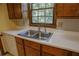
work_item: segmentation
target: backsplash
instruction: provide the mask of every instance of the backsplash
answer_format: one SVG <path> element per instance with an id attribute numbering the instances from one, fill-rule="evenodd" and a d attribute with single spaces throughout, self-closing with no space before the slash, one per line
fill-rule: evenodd
<path id="1" fill-rule="evenodd" d="M 71 31 L 79 31 L 79 19 L 57 19 L 57 26 L 58 24 L 57 29 L 61 29 Z"/>
<path id="2" fill-rule="evenodd" d="M 57 19 L 57 29 L 61 29 L 61 30 L 67 30 L 67 31 L 79 31 L 79 19 Z M 14 21 L 17 25 L 20 25 L 18 27 L 22 27 L 23 26 L 24 27 L 25 26 L 26 27 L 26 26 L 29 26 L 29 22 L 28 22 L 28 19 L 25 19 L 24 21 L 23 20 L 20 21 L 20 20 L 16 20 L 16 21 Z M 22 21 L 22 22 L 21 22 Z"/>

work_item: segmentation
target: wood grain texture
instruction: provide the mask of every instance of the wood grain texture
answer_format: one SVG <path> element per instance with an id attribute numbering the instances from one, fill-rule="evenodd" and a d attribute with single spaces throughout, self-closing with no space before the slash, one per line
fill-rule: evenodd
<path id="1" fill-rule="evenodd" d="M 40 50 L 40 44 L 35 42 L 24 40 L 24 45 L 35 49 Z"/>
<path id="2" fill-rule="evenodd" d="M 44 45 L 42 47 L 42 51 L 52 55 L 58 56 L 62 56 L 66 54 L 64 53 L 65 51 L 61 49 L 57 48 Z"/>
<path id="3" fill-rule="evenodd" d="M 25 45 L 25 55 L 28 56 L 40 56 L 40 51 L 36 49 L 30 48 L 32 47 L 26 47 Z"/>

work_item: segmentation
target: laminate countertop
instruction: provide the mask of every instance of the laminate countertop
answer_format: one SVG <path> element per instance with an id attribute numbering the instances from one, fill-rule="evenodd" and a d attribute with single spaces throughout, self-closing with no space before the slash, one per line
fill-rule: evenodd
<path id="1" fill-rule="evenodd" d="M 37 28 L 36 28 L 30 27 L 32 28 L 28 28 L 17 30 L 12 30 L 1 32 L 4 33 L 18 37 L 19 37 L 26 40 L 33 41 L 38 43 L 43 44 L 50 46 L 59 48 L 71 51 L 79 53 L 79 32 L 66 31 L 62 30 L 52 29 L 47 29 L 48 32 L 52 32 L 53 34 L 49 41 L 45 41 L 36 39 L 29 38 L 17 35 L 18 34 L 24 31 L 26 31 L 30 29 L 35 30 L 37 30 Z"/>

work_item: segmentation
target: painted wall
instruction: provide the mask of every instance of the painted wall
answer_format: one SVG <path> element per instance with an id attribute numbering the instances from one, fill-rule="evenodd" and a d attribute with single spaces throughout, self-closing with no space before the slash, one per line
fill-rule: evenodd
<path id="1" fill-rule="evenodd" d="M 71 31 L 78 31 L 79 33 L 79 19 L 57 19 L 57 21 L 58 27 L 56 28 L 61 29 Z"/>
<path id="2" fill-rule="evenodd" d="M 0 3 L 0 32 L 6 30 L 13 28 L 16 28 L 16 24 L 14 24 L 14 21 L 13 23 L 10 19 L 9 21 L 8 15 L 7 8 L 6 4 L 1 3 L 3 4 Z"/>
<path id="3" fill-rule="evenodd" d="M 28 23 L 26 22 L 28 22 L 27 20 L 26 18 L 28 17 L 25 18 L 26 20 L 21 20 L 23 19 L 19 20 L 18 19 L 14 20 L 10 20 L 8 16 L 7 7 L 7 5 L 5 4 L 0 4 L 0 32 L 6 30 L 10 29 L 14 29 L 18 28 L 22 26 L 24 26 L 24 22 Z M 57 19 L 57 29 L 60 29 L 72 31 L 79 31 L 79 19 Z M 61 23 L 62 23 L 62 24 L 61 25 Z M 26 23 L 26 25 L 27 25 L 27 24 Z"/>

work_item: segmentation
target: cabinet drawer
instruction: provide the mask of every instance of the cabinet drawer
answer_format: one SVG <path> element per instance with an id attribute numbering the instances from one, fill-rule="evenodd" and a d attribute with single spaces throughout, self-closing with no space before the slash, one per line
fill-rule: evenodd
<path id="1" fill-rule="evenodd" d="M 48 47 L 50 46 L 43 45 L 42 48 L 42 52 L 44 52 L 48 53 L 52 55 L 58 56 L 62 56 L 65 55 L 65 53 L 64 55 L 65 51 L 61 49 L 53 47 Z"/>
<path id="2" fill-rule="evenodd" d="M 21 44 L 23 44 L 23 39 L 19 38 L 20 37 L 15 37 L 16 39 L 16 43 Z"/>
<path id="3" fill-rule="evenodd" d="M 24 42 L 25 46 L 32 47 L 32 48 L 40 50 L 40 44 L 35 42 L 24 40 Z"/>

